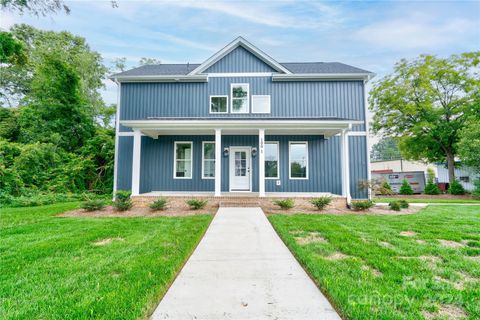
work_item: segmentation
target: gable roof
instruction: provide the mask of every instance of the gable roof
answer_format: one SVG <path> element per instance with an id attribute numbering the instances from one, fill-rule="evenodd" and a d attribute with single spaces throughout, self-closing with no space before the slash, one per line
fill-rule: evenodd
<path id="1" fill-rule="evenodd" d="M 220 60 L 231 52 L 238 47 L 241 46 L 248 51 L 264 62 L 278 72 L 287 74 L 291 73 L 288 69 L 283 66 L 268 55 L 243 38 L 242 37 L 238 37 L 222 49 L 213 55 L 191 72 L 190 71 L 189 75 L 196 75 L 201 73 Z"/>

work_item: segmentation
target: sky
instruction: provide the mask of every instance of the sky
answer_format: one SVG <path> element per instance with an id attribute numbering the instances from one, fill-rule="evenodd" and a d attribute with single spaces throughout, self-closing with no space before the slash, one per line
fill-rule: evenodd
<path id="1" fill-rule="evenodd" d="M 262 1 L 131 1 L 117 0 L 118 8 L 113 8 L 110 1 L 65 1 L 71 10 L 71 14 L 58 13 L 44 17 L 1 11 L 0 16 L 0 28 L 6 30 L 15 23 L 26 23 L 41 29 L 64 30 L 86 38 L 92 49 L 101 53 L 107 66 L 112 66 L 113 59 L 125 57 L 129 67 L 137 66 L 141 57 L 155 58 L 164 63 L 201 63 L 238 36 L 242 36 L 280 62 L 312 61 L 341 62 L 375 72 L 377 80 L 392 71 L 395 62 L 403 58 L 411 59 L 421 54 L 432 54 L 443 56 L 469 51 L 480 50 L 480 1 L 296 1 L 290 0 Z M 114 103 L 116 99 L 116 85 L 106 79 L 103 95 L 106 103 Z"/>

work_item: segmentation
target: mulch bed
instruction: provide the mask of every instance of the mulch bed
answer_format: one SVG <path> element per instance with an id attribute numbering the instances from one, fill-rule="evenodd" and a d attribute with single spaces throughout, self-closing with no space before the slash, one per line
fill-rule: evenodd
<path id="1" fill-rule="evenodd" d="M 328 208 L 321 211 L 313 209 L 301 209 L 293 208 L 288 211 L 276 208 L 266 207 L 262 208 L 267 215 L 272 214 L 332 214 L 345 215 L 345 214 L 356 215 L 407 215 L 416 213 L 424 208 L 417 206 L 410 206 L 409 208 L 403 209 L 399 211 L 390 210 L 388 206 L 377 206 L 365 211 L 357 211 L 351 210 L 347 208 L 343 209 L 333 208 Z"/>
<path id="2" fill-rule="evenodd" d="M 164 210 L 160 210 L 154 211 L 149 208 L 145 208 L 133 207 L 132 209 L 125 211 L 118 211 L 114 210 L 110 205 L 104 209 L 96 211 L 87 211 L 83 209 L 79 209 L 68 211 L 58 215 L 60 217 L 145 217 L 168 216 L 187 216 L 207 214 L 211 214 L 217 212 L 215 211 L 203 209 L 204 210 L 182 210 L 180 211 L 176 208 L 168 208 Z"/>
<path id="3" fill-rule="evenodd" d="M 456 200 L 478 200 L 478 198 L 476 198 L 469 194 L 461 195 L 442 194 L 438 195 L 417 194 L 411 195 L 401 195 L 397 194 L 395 195 L 378 195 L 375 197 L 386 198 L 407 199 L 435 199 Z"/>

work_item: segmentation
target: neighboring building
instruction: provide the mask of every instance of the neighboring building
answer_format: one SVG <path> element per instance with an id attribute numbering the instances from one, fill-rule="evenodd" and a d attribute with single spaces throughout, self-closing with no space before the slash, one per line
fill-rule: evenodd
<path id="1" fill-rule="evenodd" d="M 117 121 L 115 175 L 114 189 L 131 190 L 134 196 L 151 192 L 204 192 L 218 197 L 234 192 L 250 193 L 255 196 L 272 196 L 276 193 L 311 193 L 324 192 L 359 199 L 368 197 L 367 191 L 358 188 L 358 182 L 369 178 L 366 124 L 365 83 L 374 75 L 370 72 L 340 63 L 311 62 L 279 63 L 244 39 L 239 37 L 201 64 L 171 64 L 149 65 L 113 75 L 112 79 L 119 84 L 119 103 Z"/>
<path id="2" fill-rule="evenodd" d="M 474 181 L 480 178 L 480 174 L 475 172 L 474 170 L 468 167 L 462 167 L 460 163 L 456 163 L 455 171 L 455 175 L 456 179 L 460 182 L 466 191 L 474 191 Z M 447 166 L 443 163 L 437 164 L 438 180 L 439 187 L 443 190 L 447 190 L 447 186 L 449 183 L 449 176 Z"/>
<path id="3" fill-rule="evenodd" d="M 425 172 L 421 171 L 397 172 L 372 172 L 372 179 L 377 180 L 383 181 L 387 181 L 391 187 L 392 191 L 399 194 L 402 183 L 405 178 L 413 189 L 414 193 L 423 193 L 425 187 L 426 181 Z"/>
<path id="4" fill-rule="evenodd" d="M 404 172 L 410 172 L 423 171 L 427 175 L 427 169 L 431 168 L 436 172 L 436 164 L 426 164 L 422 162 L 405 160 L 401 159 L 397 160 L 389 160 L 375 161 L 371 161 L 371 170 L 372 174 L 375 173 L 381 173 Z"/>

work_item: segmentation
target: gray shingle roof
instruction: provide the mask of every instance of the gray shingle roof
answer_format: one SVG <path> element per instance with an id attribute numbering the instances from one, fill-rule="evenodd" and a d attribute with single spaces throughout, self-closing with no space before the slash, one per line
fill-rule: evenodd
<path id="1" fill-rule="evenodd" d="M 371 72 L 338 62 L 292 62 L 290 63 L 279 63 L 295 74 L 330 74 L 353 73 L 369 73 Z M 145 76 L 168 75 L 187 75 L 201 64 L 159 64 L 157 65 L 146 65 L 119 73 L 117 73 L 111 77 L 120 76 Z"/>

